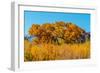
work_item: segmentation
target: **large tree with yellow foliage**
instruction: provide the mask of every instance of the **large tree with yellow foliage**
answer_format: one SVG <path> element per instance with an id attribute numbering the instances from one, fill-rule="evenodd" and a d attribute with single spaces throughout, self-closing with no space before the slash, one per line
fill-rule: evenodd
<path id="1" fill-rule="evenodd" d="M 37 37 L 37 39 L 39 42 L 40 43 L 48 43 L 55 44 L 70 43 L 74 43 L 79 42 L 79 40 L 83 34 L 84 32 L 85 34 L 85 31 L 79 27 L 72 23 L 66 23 L 61 21 L 61 22 L 50 23 L 40 24 L 42 25 L 37 24 L 33 24 L 29 30 L 29 34 L 32 36 L 33 36 Z"/>

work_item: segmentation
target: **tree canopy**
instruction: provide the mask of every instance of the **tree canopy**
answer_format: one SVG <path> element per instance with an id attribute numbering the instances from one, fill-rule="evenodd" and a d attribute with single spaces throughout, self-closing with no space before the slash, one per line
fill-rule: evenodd
<path id="1" fill-rule="evenodd" d="M 51 43 L 55 44 L 70 43 L 77 43 L 81 42 L 81 39 L 84 39 L 82 37 L 85 32 L 86 34 L 85 30 L 84 30 L 76 25 L 70 22 L 69 23 L 67 22 L 68 23 L 61 21 L 59 22 L 51 23 L 47 23 L 39 25 L 40 24 L 34 24 L 30 27 L 29 31 L 29 35 L 37 37 L 37 38 L 39 41 L 39 43 L 49 43 L 53 44 Z"/>

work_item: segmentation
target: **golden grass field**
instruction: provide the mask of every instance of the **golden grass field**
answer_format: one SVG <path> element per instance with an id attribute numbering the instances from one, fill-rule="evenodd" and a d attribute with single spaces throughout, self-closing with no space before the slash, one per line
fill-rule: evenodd
<path id="1" fill-rule="evenodd" d="M 24 42 L 25 47 L 24 45 L 25 49 L 24 47 L 24 61 L 39 61 L 54 60 L 60 60 L 75 59 L 85 59 L 90 58 L 90 41 L 87 41 L 83 43 L 73 44 L 67 44 L 57 45 L 51 44 L 47 43 L 49 44 L 42 43 L 44 44 L 31 45 L 26 39 Z"/>

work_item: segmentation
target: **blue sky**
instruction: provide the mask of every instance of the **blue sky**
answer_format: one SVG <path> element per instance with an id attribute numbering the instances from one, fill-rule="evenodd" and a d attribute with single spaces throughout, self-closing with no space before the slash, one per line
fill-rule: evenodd
<path id="1" fill-rule="evenodd" d="M 45 12 L 31 11 L 24 11 L 24 26 L 25 24 L 24 30 L 24 34 L 28 34 L 28 32 L 29 28 L 33 25 L 31 24 L 36 24 L 51 23 L 55 23 L 57 21 L 71 22 L 77 25 L 85 30 L 85 31 L 90 32 L 90 14 L 78 13 L 70 13 L 56 12 Z"/>

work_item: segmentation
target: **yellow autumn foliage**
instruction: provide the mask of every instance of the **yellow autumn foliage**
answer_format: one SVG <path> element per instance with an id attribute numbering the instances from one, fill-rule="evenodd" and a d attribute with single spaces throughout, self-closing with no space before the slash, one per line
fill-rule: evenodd
<path id="1" fill-rule="evenodd" d="M 72 23 L 58 22 L 54 22 L 56 23 L 45 23 L 40 25 L 38 24 L 34 24 L 30 27 L 29 32 L 29 36 L 33 37 L 32 38 L 31 40 L 30 37 L 25 37 L 24 40 L 24 61 L 41 61 L 52 60 L 56 60 L 73 59 L 85 59 L 90 58 L 90 33 L 84 32 L 86 31 L 82 29 L 76 25 Z"/>

